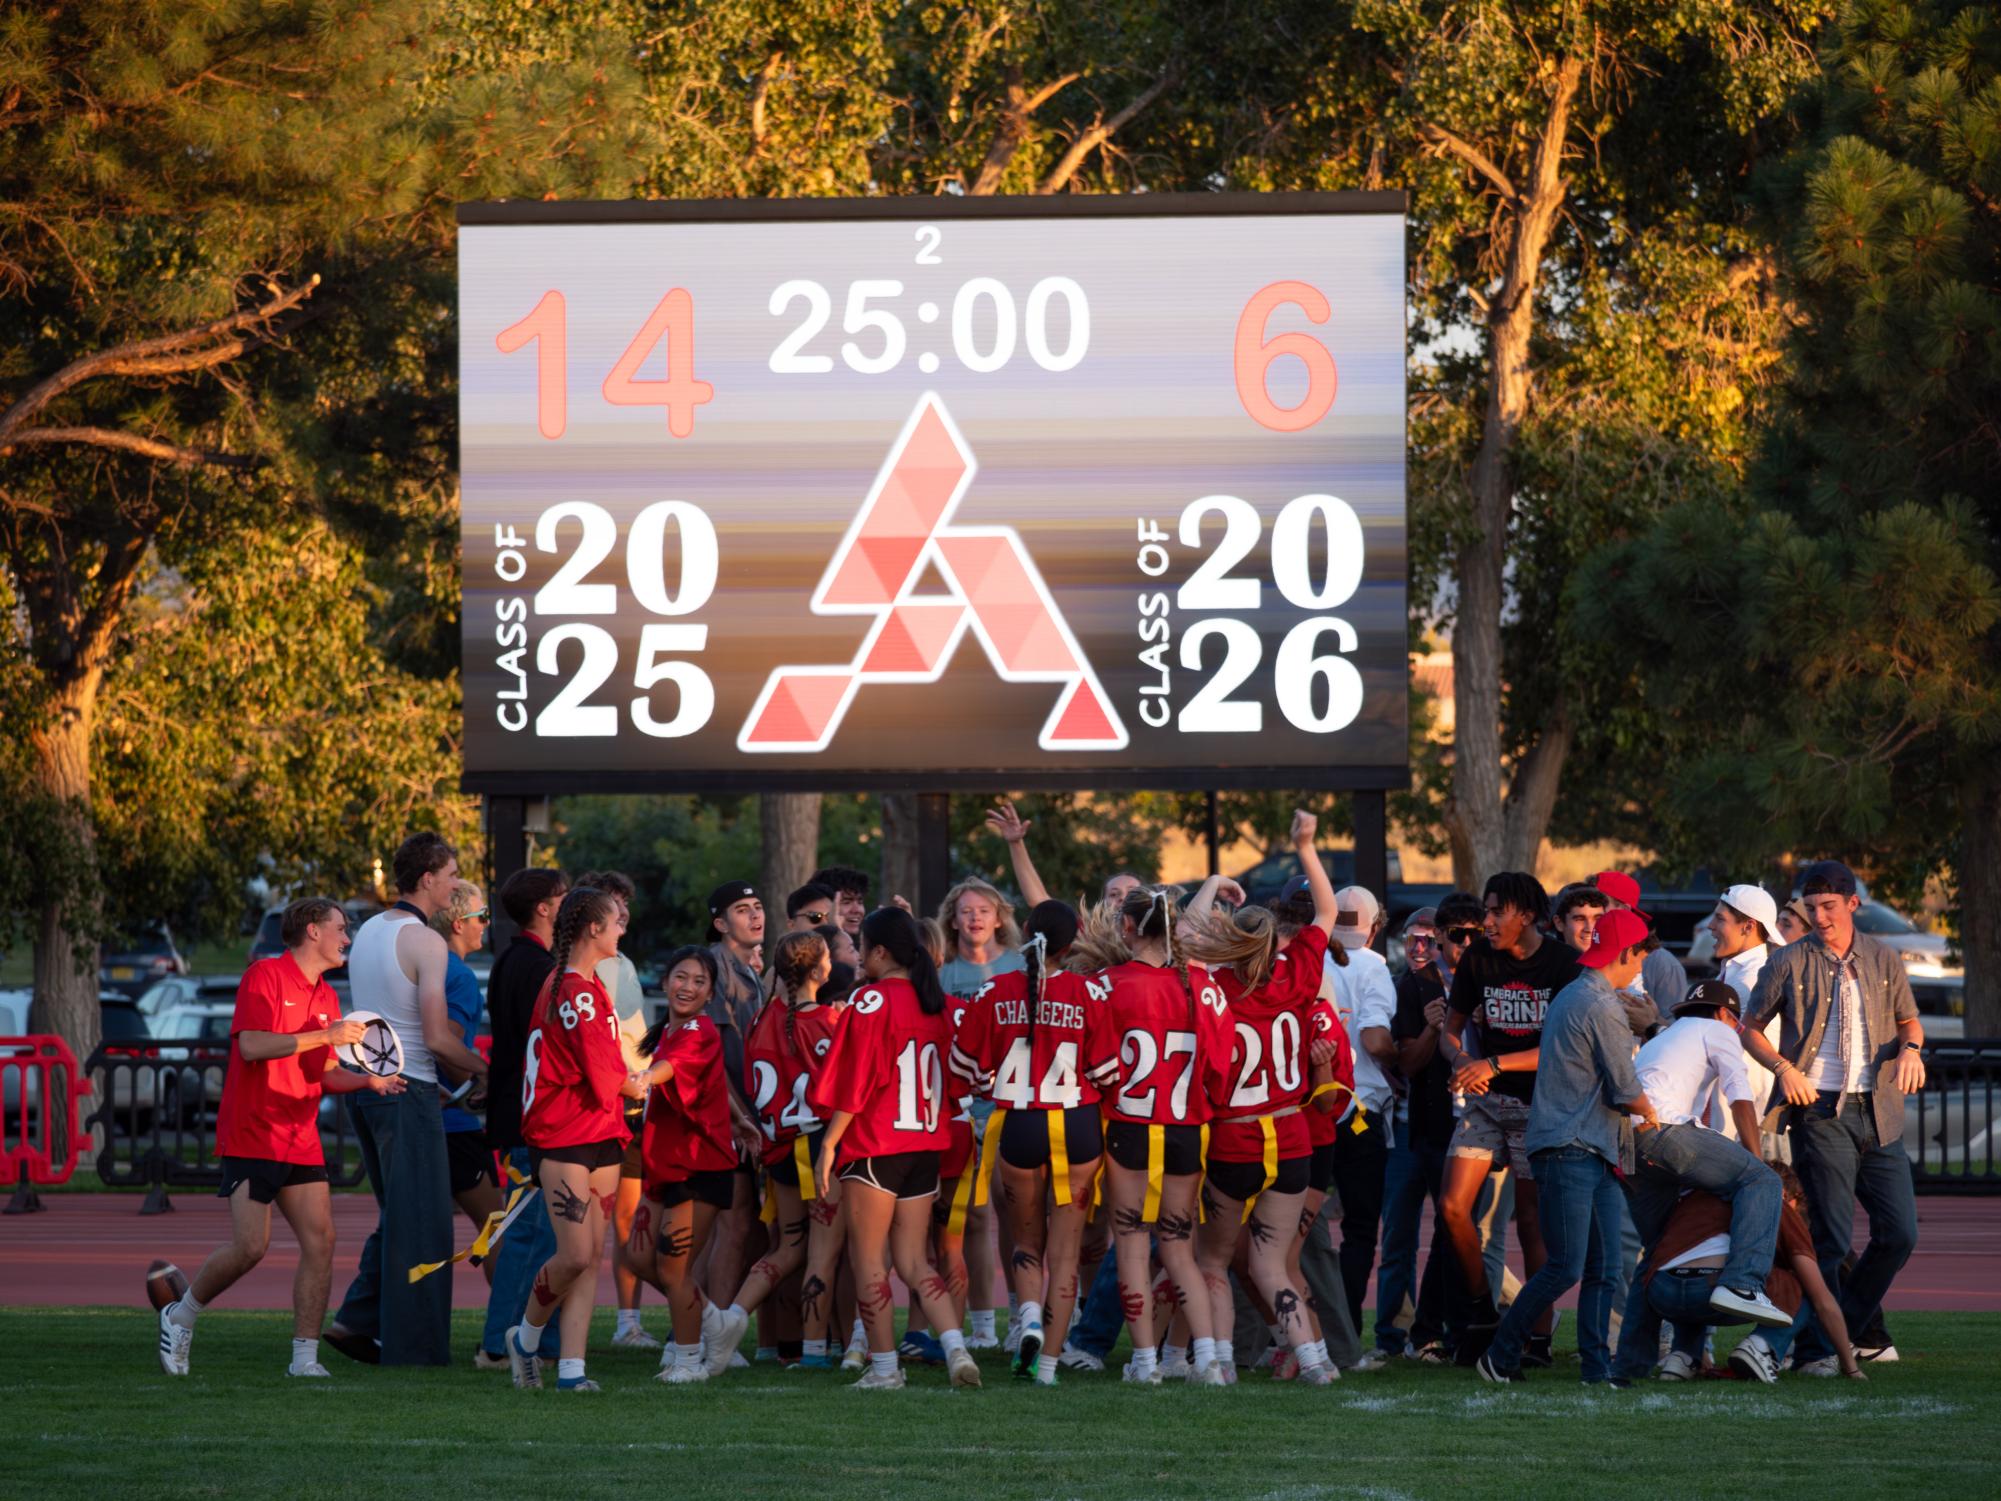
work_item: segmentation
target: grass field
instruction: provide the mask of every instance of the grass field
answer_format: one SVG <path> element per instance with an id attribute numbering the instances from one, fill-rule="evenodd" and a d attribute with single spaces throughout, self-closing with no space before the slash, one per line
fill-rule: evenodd
<path id="1" fill-rule="evenodd" d="M 190 1378 L 171 1382 L 157 1371 L 148 1310 L 0 1310 L 1 1497 L 263 1496 L 634 1497 L 899 1501 L 907 1497 L 1088 1497 L 1122 1501 L 1204 1498 L 1568 1497 L 1925 1496 L 1941 1501 L 2001 1493 L 2001 1315 L 1896 1314 L 1901 1365 L 1874 1368 L 1868 1385 L 1787 1377 L 1773 1390 L 1724 1381 L 1619 1392 L 1581 1386 L 1568 1359 L 1522 1388 L 1483 1387 L 1469 1372 L 1402 1365 L 1316 1392 L 1247 1373 L 1234 1391 L 1124 1388 L 1115 1378 L 1066 1375 L 1057 1393 L 1017 1386 L 990 1355 L 981 1392 L 952 1392 L 940 1371 L 914 1370 L 904 1393 L 854 1394 L 843 1376 L 753 1368 L 692 1389 L 656 1385 L 651 1356 L 608 1351 L 609 1315 L 594 1335 L 591 1373 L 606 1389 L 597 1396 L 513 1392 L 504 1373 L 363 1370 L 326 1351 L 332 1382 L 286 1381 L 289 1315 L 213 1310 L 202 1317 Z M 476 1316 L 458 1314 L 458 1348 L 473 1348 Z"/>

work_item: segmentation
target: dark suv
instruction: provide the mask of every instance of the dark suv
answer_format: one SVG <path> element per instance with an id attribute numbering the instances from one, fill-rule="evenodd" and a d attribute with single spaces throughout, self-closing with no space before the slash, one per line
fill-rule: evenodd
<path id="1" fill-rule="evenodd" d="M 100 947 L 100 988 L 133 997 L 165 975 L 187 975 L 190 966 L 177 949 L 167 926 L 161 924 L 129 933 L 116 935 Z"/>

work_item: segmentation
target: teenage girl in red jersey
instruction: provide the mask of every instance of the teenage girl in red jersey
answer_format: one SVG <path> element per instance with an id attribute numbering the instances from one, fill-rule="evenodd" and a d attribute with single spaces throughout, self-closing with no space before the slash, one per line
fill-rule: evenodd
<path id="1" fill-rule="evenodd" d="M 1323 961 L 1337 912 L 1336 897 L 1313 846 L 1318 820 L 1301 810 L 1292 817 L 1291 840 L 1313 896 L 1314 918 L 1280 949 L 1277 917 L 1266 907 L 1246 905 L 1232 916 L 1212 907 L 1221 880 L 1213 876 L 1191 902 L 1182 933 L 1183 951 L 1206 966 L 1227 999 L 1235 1035 L 1229 1068 L 1211 1082 L 1215 1119 L 1211 1133 L 1196 1253 L 1220 1329 L 1233 1318 L 1228 1272 L 1240 1240 L 1245 1238 L 1249 1276 L 1271 1312 L 1281 1343 L 1298 1359 L 1300 1381 L 1326 1386 L 1339 1376 L 1314 1339 L 1303 1293 L 1288 1269 L 1308 1184 L 1312 1147 L 1302 1107 L 1308 1095 L 1308 1032 L 1323 973 Z M 1228 1384 L 1235 1364 L 1226 1340 L 1219 1338 L 1211 1375 L 1197 1357 L 1195 1379 Z"/>
<path id="2" fill-rule="evenodd" d="M 521 1131 L 533 1154 L 543 1202 L 554 1229 L 556 1252 L 539 1270 L 521 1323 L 508 1331 L 505 1342 L 515 1387 L 539 1388 L 542 1329 L 561 1304 L 559 1387 L 566 1390 L 598 1391 L 584 1375 L 584 1352 L 596 1295 L 597 1271 L 616 1194 L 619 1169 L 630 1134 L 624 1120 L 624 1101 L 643 1093 L 628 1076 L 620 1046 L 617 1010 L 593 973 L 601 962 L 614 958 L 626 924 L 622 906 L 609 893 L 581 886 L 566 896 L 554 922 L 551 948 L 554 965 L 533 1010 L 526 1049 Z"/>
<path id="3" fill-rule="evenodd" d="M 689 944 L 669 955 L 664 986 L 669 1012 L 640 1046 L 653 1057 L 650 1067 L 633 1075 L 647 1088 L 642 1155 L 647 1199 L 653 1210 L 656 1283 L 669 1301 L 673 1328 L 671 1360 L 664 1359 L 658 1379 L 671 1385 L 698 1382 L 724 1369 L 737 1344 L 723 1341 L 719 1314 L 711 1313 L 690 1269 L 707 1242 L 717 1213 L 731 1205 L 738 1156 L 732 1130 L 720 1032 L 704 1011 L 717 985 L 716 962 L 709 950 Z M 642 1222 L 635 1216 L 634 1237 L 642 1234 Z"/>
<path id="4" fill-rule="evenodd" d="M 892 1264 L 939 1334 L 954 1385 L 978 1386 L 981 1378 L 956 1321 L 950 1294 L 926 1252 L 932 1203 L 938 1191 L 940 1155 L 947 1145 L 945 1059 L 951 1040 L 946 998 L 918 924 L 908 912 L 886 907 L 870 913 L 862 922 L 859 945 L 864 982 L 856 987 L 835 1034 L 826 1065 L 809 1089 L 808 1100 L 829 1121 L 816 1162 L 816 1189 L 828 1193 L 838 1167 L 853 1270 L 870 1349 L 870 1368 L 856 1387 L 867 1390 L 900 1388 L 904 1383 L 896 1355 L 889 1274 Z"/>
<path id="5" fill-rule="evenodd" d="M 1329 985 L 1323 973 L 1322 988 L 1309 1014 L 1308 1045 L 1310 1092 L 1303 1112 L 1311 1148 L 1307 1187 L 1298 1225 L 1286 1261 L 1292 1286 L 1306 1288 L 1301 1262 L 1304 1246 L 1334 1186 L 1335 1139 L 1340 1119 L 1353 1098 L 1354 1061 L 1347 1033 L 1331 1001 Z M 1290 1351 L 1281 1352 L 1273 1365 L 1277 1379 L 1296 1379 L 1300 1364 Z M 1324 1349 L 1324 1333 L 1310 1298 L 1306 1310 L 1312 1342 Z M 1327 954 L 1338 967 L 1347 966 L 1347 952 L 1340 944 L 1329 944 Z M 1281 913 L 1281 938 L 1287 939 L 1285 913 Z"/>
<path id="6" fill-rule="evenodd" d="M 811 931 L 787 933 L 776 945 L 771 966 L 775 989 L 745 1045 L 754 1108 L 766 1143 L 761 1156 L 776 1203 L 777 1246 L 751 1268 L 723 1316 L 720 1338 L 725 1347 L 734 1351 L 748 1327 L 751 1315 L 777 1286 L 801 1267 L 809 1255 L 809 1210 L 818 1208 L 812 1173 L 813 1153 L 822 1129 L 806 1097 L 814 1069 L 831 1045 L 837 1011 L 818 1002 L 818 992 L 832 971 L 827 942 Z M 823 1230 L 821 1271 L 816 1287 L 810 1277 L 800 1287 L 806 1357 L 819 1356 L 810 1368 L 826 1368 L 827 1289 L 832 1283 L 839 1247 L 837 1239 L 829 1252 Z"/>
<path id="7" fill-rule="evenodd" d="M 1090 914 L 1071 954 L 1069 968 L 1085 974 L 1091 995 L 1107 999 L 1120 1043 L 1120 1084 L 1105 1102 L 1106 1199 L 1112 1218 L 1122 1308 L 1132 1332 L 1133 1357 L 1126 1369 L 1127 1380 L 1158 1385 L 1156 1330 L 1151 1295 L 1149 1233 L 1187 1314 L 1196 1348 L 1206 1357 L 1213 1351 L 1213 1318 L 1191 1245 L 1202 1169 L 1201 1126 L 1210 1116 L 1203 1075 L 1227 1065 L 1232 1041 L 1226 1006 L 1214 986 L 1201 1005 L 1174 961 L 1172 891 L 1157 887 L 1132 892 L 1115 912 L 1104 906 Z"/>
<path id="8" fill-rule="evenodd" d="M 951 1066 L 990 1095 L 1001 1114 L 998 1145 L 1003 1202 L 1012 1243 L 1009 1277 L 1019 1304 L 1020 1339 L 1014 1363 L 1016 1377 L 1056 1386 L 1056 1357 L 1041 1352 L 1062 1347 L 1077 1296 L 1080 1245 L 1102 1154 L 1100 1091 L 1117 1080 L 1119 1037 L 1107 999 L 1093 996 L 1083 976 L 1051 969 L 1070 950 L 1079 929 L 1077 914 L 1067 904 L 1052 900 L 1038 904 L 1027 920 L 1023 971 L 997 975 L 976 993 L 955 1039 Z"/>

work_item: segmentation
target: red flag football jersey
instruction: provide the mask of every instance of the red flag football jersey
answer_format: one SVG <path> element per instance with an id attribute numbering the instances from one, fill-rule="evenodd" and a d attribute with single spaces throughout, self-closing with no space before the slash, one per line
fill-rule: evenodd
<path id="1" fill-rule="evenodd" d="M 1046 976 L 1042 1000 L 1035 1005 L 1032 1034 L 1027 974 L 1019 971 L 993 977 L 973 998 L 954 1043 L 953 1070 L 976 1085 L 1006 1109 L 1063 1109 L 1099 1103 L 1102 1089 L 1117 1082 L 1119 1035 L 1107 996 L 1094 996 L 1084 976 L 1058 971 Z"/>
<path id="2" fill-rule="evenodd" d="M 837 1008 L 823 1004 L 792 1012 L 781 999 L 765 1006 L 745 1048 L 753 1104 L 766 1140 L 762 1158 L 767 1165 L 790 1155 L 792 1142 L 802 1133 L 809 1134 L 824 1125 L 806 1098 L 812 1078 L 830 1050 L 838 1019 Z M 788 1042 L 788 1014 L 791 1024 Z"/>
<path id="3" fill-rule="evenodd" d="M 839 1141 L 839 1163 L 867 1157 L 917 1151 L 943 1151 L 949 1146 L 945 1063 L 952 1041 L 949 1012 L 927 1016 L 907 979 L 882 979 L 859 986 L 844 1009 L 824 1067 L 808 1088 L 808 1101 L 823 1119 L 840 1109 L 855 1117 Z"/>
<path id="4" fill-rule="evenodd" d="M 1211 1079 L 1216 1124 L 1210 1138 L 1210 1156 L 1221 1161 L 1257 1161 L 1263 1159 L 1263 1129 L 1255 1121 L 1301 1103 L 1307 1092 L 1306 1038 L 1308 1015 L 1320 988 L 1327 936 L 1317 925 L 1308 924 L 1278 953 L 1266 984 L 1249 991 L 1231 969 L 1216 970 L 1212 977 L 1227 1000 L 1233 1033 L 1229 1067 Z M 1296 1111 L 1274 1121 L 1280 1160 L 1307 1155 L 1311 1144 L 1306 1121 Z"/>
<path id="5" fill-rule="evenodd" d="M 544 1148 L 585 1145 L 606 1140 L 630 1141 L 621 1091 L 627 1072 L 620 1045 L 616 1009 L 596 978 L 571 970 L 544 982 L 532 1015 L 526 1049 L 523 1088 L 523 1138 L 531 1147 Z"/>
<path id="6" fill-rule="evenodd" d="M 664 1031 L 653 1059 L 673 1063 L 673 1075 L 648 1091 L 642 1148 L 645 1177 L 650 1183 L 683 1181 L 697 1171 L 726 1171 L 737 1166 L 738 1154 L 732 1137 L 721 1034 L 708 1015 L 699 1014 Z"/>
<path id="7" fill-rule="evenodd" d="M 1354 1083 L 1354 1064 L 1352 1048 L 1345 1028 L 1331 1001 L 1323 995 L 1317 998 L 1309 1014 L 1309 1049 L 1313 1041 L 1326 1040 L 1335 1046 L 1336 1056 L 1332 1065 L 1332 1081 L 1335 1086 L 1333 1111 L 1325 1114 L 1316 1108 L 1310 1099 L 1304 1112 L 1310 1143 L 1315 1147 L 1330 1145 L 1336 1138 L 1339 1123 L 1352 1103 Z M 1309 1081 L 1313 1072 L 1309 1063 Z"/>
<path id="8" fill-rule="evenodd" d="M 1226 1000 L 1202 970 L 1193 967 L 1188 980 L 1197 990 L 1193 995 L 1176 970 L 1129 960 L 1087 980 L 1092 996 L 1106 998 L 1119 1039 L 1120 1084 L 1105 1103 L 1109 1118 L 1144 1124 L 1199 1124 L 1210 1119 L 1210 1105 L 1203 1079 L 1207 1071 L 1226 1066 L 1230 1054 L 1231 1034 Z"/>

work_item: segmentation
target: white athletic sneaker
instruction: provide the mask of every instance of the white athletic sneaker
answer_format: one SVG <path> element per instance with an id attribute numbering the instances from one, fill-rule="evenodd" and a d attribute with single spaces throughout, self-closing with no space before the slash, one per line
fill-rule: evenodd
<path id="1" fill-rule="evenodd" d="M 1818 1378 L 1832 1378 L 1840 1376 L 1841 1372 L 1838 1357 L 1831 1355 L 1795 1366 L 1796 1374 Z"/>
<path id="2" fill-rule="evenodd" d="M 1058 1366 L 1062 1369 L 1101 1373 L 1105 1370 L 1105 1363 L 1102 1358 L 1074 1346 L 1066 1342 L 1058 1357 Z"/>
<path id="3" fill-rule="evenodd" d="M 1761 1336 L 1754 1334 L 1743 1339 L 1732 1352 L 1728 1362 L 1732 1370 L 1764 1384 L 1775 1384 L 1777 1374 L 1776 1364 L 1768 1345 Z"/>
<path id="4" fill-rule="evenodd" d="M 903 1369 L 899 1366 L 896 1370 L 886 1375 L 879 1374 L 871 1368 L 854 1384 L 852 1389 L 867 1391 L 892 1390 L 903 1389 L 906 1383 Z"/>
<path id="5" fill-rule="evenodd" d="M 1190 1384 L 1199 1387 L 1226 1387 L 1231 1384 L 1221 1362 L 1212 1360 L 1194 1372 L 1190 1379 Z"/>
<path id="6" fill-rule="evenodd" d="M 968 1348 L 957 1349 L 947 1352 L 947 1365 L 952 1386 L 978 1388 L 981 1384 L 981 1374 L 978 1364 L 971 1354 L 969 1341 Z M 986 1348 L 997 1347 L 997 1342 L 989 1341 Z"/>
<path id="7" fill-rule="evenodd" d="M 1282 1346 L 1275 1344 L 1268 1344 L 1251 1368 L 1255 1370 L 1269 1369 L 1275 1366 L 1283 1350 Z"/>
<path id="8" fill-rule="evenodd" d="M 993 1335 L 983 1334 L 967 1334 L 966 1339 L 966 1345 L 969 1350 L 989 1350 L 1001 1348 L 1001 1341 Z"/>
<path id="9" fill-rule="evenodd" d="M 192 1328 L 183 1327 L 169 1317 L 173 1304 L 158 1313 L 158 1359 L 163 1371 L 170 1376 L 185 1376 L 189 1374 L 189 1357 L 193 1332 Z"/>
<path id="10" fill-rule="evenodd" d="M 519 1325 L 509 1329 L 504 1337 L 514 1386 L 518 1389 L 539 1389 L 541 1385 L 539 1352 L 529 1352 L 522 1349 L 519 1343 Z"/>
<path id="11" fill-rule="evenodd" d="M 1332 1364 L 1302 1364 L 1297 1379 L 1300 1385 L 1317 1387 L 1331 1385 L 1340 1378 L 1340 1370 Z"/>
<path id="12" fill-rule="evenodd" d="M 725 1368 L 732 1370 L 748 1369 L 751 1363 L 745 1359 L 739 1350 L 733 1350 Z"/>
<path id="13" fill-rule="evenodd" d="M 1672 1351 L 1661 1361 L 1656 1378 L 1662 1381 L 1683 1382 L 1695 1379 L 1697 1372 L 1693 1361 L 1683 1352 Z"/>
<path id="14" fill-rule="evenodd" d="M 310 1378 L 330 1378 L 330 1371 L 317 1360 L 302 1366 L 290 1366 L 287 1370 L 287 1377 Z"/>
<path id="15" fill-rule="evenodd" d="M 1023 1331 L 1021 1321 L 1017 1316 L 1011 1319 L 1001 1346 L 1008 1355 L 1013 1356 L 1018 1350 Z"/>
<path id="16" fill-rule="evenodd" d="M 1144 1375 L 1138 1374 L 1133 1363 L 1129 1361 L 1122 1369 L 1122 1379 L 1128 1383 L 1154 1385 L 1161 1385 L 1162 1379 L 1158 1366 Z"/>
<path id="17" fill-rule="evenodd" d="M 1156 1367 L 1163 1381 L 1170 1380 L 1190 1380 L 1194 1375 L 1194 1368 L 1185 1352 L 1176 1356 L 1173 1360 L 1161 1359 Z"/>
<path id="18" fill-rule="evenodd" d="M 739 1344 L 749 1327 L 749 1314 L 724 1311 L 720 1316 L 712 1338 L 705 1336 L 707 1373 L 712 1377 L 720 1375 L 732 1366 L 732 1356 L 740 1356 Z"/>
<path id="19" fill-rule="evenodd" d="M 841 1370 L 850 1372 L 863 1370 L 868 1364 L 869 1352 L 865 1337 L 850 1341 L 846 1348 L 841 1361 Z"/>
<path id="20" fill-rule="evenodd" d="M 1864 1363 L 1898 1363 L 1900 1358 L 1893 1343 L 1878 1347 L 1866 1347 L 1858 1346 L 1854 1348 L 1854 1353 L 1858 1361 Z"/>
<path id="21" fill-rule="evenodd" d="M 662 1341 L 654 1337 L 640 1326 L 634 1325 L 614 1335 L 611 1342 L 614 1348 L 652 1351 L 662 1349 Z"/>
<path id="22" fill-rule="evenodd" d="M 705 1364 L 686 1365 L 676 1362 L 659 1371 L 655 1379 L 664 1384 L 687 1384 L 705 1382 L 710 1374 Z"/>
<path id="23" fill-rule="evenodd" d="M 1371 1348 L 1363 1353 L 1359 1359 L 1344 1369 L 1350 1372 L 1366 1373 L 1384 1369 L 1388 1364 L 1391 1357 L 1389 1353 L 1378 1348 Z"/>
<path id="24" fill-rule="evenodd" d="M 1749 1291 L 1727 1287 L 1719 1283 L 1711 1292 L 1709 1302 L 1711 1310 L 1732 1314 L 1766 1327 L 1790 1327 L 1794 1319 L 1775 1306 L 1762 1290 Z"/>

